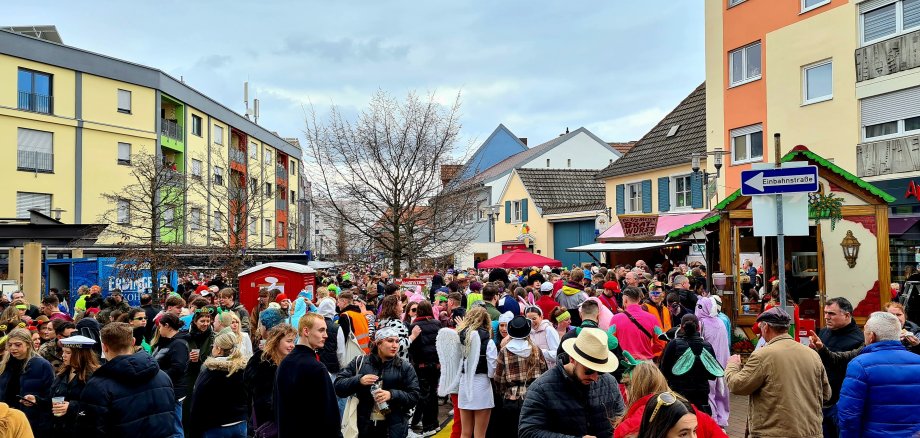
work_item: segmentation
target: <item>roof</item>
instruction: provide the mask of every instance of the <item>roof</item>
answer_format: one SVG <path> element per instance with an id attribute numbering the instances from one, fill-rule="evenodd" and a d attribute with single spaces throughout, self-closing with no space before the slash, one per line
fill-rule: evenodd
<path id="1" fill-rule="evenodd" d="M 596 170 L 554 169 L 527 169 L 523 168 L 516 171 L 534 203 L 541 211 L 543 215 L 603 209 L 605 205 L 605 184 L 595 178 Z"/>
<path id="2" fill-rule="evenodd" d="M 254 266 L 238 274 L 238 277 L 242 277 L 249 274 L 268 268 L 275 268 L 298 273 L 315 273 L 316 271 L 312 268 L 306 265 L 288 262 L 271 262 Z"/>
<path id="3" fill-rule="evenodd" d="M 641 139 L 637 141 L 625 155 L 598 173 L 597 178 L 607 178 L 638 173 L 649 170 L 672 166 L 691 162 L 691 153 L 706 153 L 705 94 L 705 82 L 692 92 Z M 676 132 L 669 135 L 676 125 Z"/>
<path id="4" fill-rule="evenodd" d="M 526 144 L 503 124 L 499 124 L 496 128 L 489 136 L 479 147 L 455 175 L 459 182 L 465 179 L 475 179 L 476 175 L 505 159 L 528 150 Z M 506 138 L 508 141 L 498 144 L 492 142 Z M 494 161 L 497 155 L 498 161 Z"/>
<path id="5" fill-rule="evenodd" d="M 24 26 L 10 26 L 0 27 L 0 29 L 8 30 L 14 32 L 49 41 L 61 44 L 63 44 L 60 34 L 54 25 L 26 25 Z"/>
<path id="6" fill-rule="evenodd" d="M 469 180 L 469 182 L 476 183 L 492 180 L 528 163 L 548 151 L 574 137 L 579 134 L 583 133 L 589 136 L 599 143 L 611 149 L 618 157 L 623 154 L 607 143 L 603 141 L 584 127 L 580 128 L 557 137 L 551 140 L 514 155 L 488 168 Z"/>
<path id="7" fill-rule="evenodd" d="M 622 154 L 628 153 L 636 143 L 636 141 L 629 141 L 627 142 L 608 142 L 608 144 Z"/>
<path id="8" fill-rule="evenodd" d="M 0 53 L 45 64 L 57 66 L 79 72 L 116 80 L 158 90 L 229 125 L 290 156 L 301 159 L 302 151 L 299 146 L 294 146 L 278 136 L 183 82 L 158 69 L 35 37 L 0 28 Z"/>

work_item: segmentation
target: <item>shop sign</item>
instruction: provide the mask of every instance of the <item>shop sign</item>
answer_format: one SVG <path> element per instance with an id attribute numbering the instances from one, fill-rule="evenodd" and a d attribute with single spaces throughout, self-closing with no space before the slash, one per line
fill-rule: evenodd
<path id="1" fill-rule="evenodd" d="M 620 216 L 619 219 L 625 237 L 646 237 L 655 236 L 657 228 L 658 215 L 653 216 Z"/>
<path id="2" fill-rule="evenodd" d="M 916 199 L 920 200 L 920 185 L 917 185 L 911 180 L 908 185 L 906 192 L 904 196 L 905 199 L 909 199 L 912 197 Z"/>
<path id="3" fill-rule="evenodd" d="M 403 278 L 400 284 L 403 286 L 420 286 L 425 287 L 428 285 L 428 281 L 423 278 Z"/>

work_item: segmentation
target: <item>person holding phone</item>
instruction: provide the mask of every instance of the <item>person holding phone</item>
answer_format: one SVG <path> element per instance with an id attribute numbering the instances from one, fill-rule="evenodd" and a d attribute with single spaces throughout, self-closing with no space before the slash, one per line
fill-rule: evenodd
<path id="1" fill-rule="evenodd" d="M 41 404 L 42 410 L 50 410 L 53 416 L 52 429 L 56 437 L 77 437 L 75 426 L 76 419 L 81 409 L 80 399 L 87 382 L 99 366 L 93 347 L 97 341 L 84 336 L 76 335 L 60 340 L 63 347 L 63 359 L 62 364 L 51 386 L 50 397 Z"/>
<path id="2" fill-rule="evenodd" d="M 11 407 L 23 411 L 32 427 L 33 432 L 36 438 L 41 438 L 50 436 L 51 410 L 43 410 L 37 405 L 48 400 L 49 392 L 54 377 L 51 365 L 48 361 L 38 356 L 33 346 L 30 332 L 23 328 L 15 328 L 6 336 L 6 350 L 0 363 L 0 399 Z"/>

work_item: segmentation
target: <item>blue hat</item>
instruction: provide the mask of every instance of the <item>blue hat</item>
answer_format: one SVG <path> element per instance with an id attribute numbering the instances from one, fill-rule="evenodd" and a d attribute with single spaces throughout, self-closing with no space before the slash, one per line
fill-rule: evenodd
<path id="1" fill-rule="evenodd" d="M 284 321 L 284 318 L 279 310 L 274 308 L 269 308 L 262 311 L 259 315 L 259 320 L 261 324 L 266 330 L 270 330 L 276 326 Z"/>

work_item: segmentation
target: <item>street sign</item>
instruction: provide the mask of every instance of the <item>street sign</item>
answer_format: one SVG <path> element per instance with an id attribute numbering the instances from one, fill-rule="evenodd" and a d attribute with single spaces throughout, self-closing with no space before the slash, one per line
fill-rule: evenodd
<path id="1" fill-rule="evenodd" d="M 765 169 L 742 171 L 741 176 L 741 194 L 745 196 L 770 195 L 789 193 L 816 192 L 818 188 L 818 172 L 816 166 L 805 166 L 801 167 L 787 167 L 772 169 Z"/>

